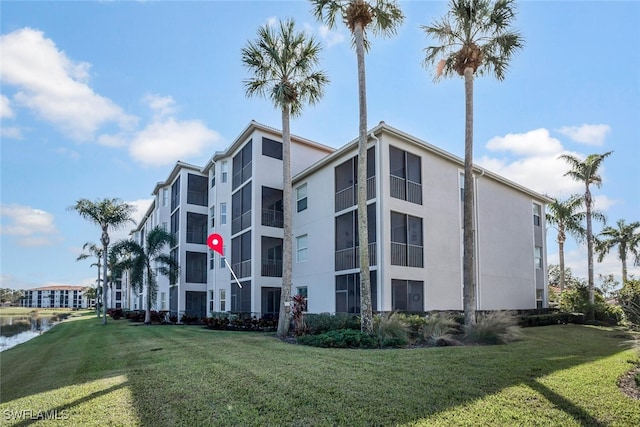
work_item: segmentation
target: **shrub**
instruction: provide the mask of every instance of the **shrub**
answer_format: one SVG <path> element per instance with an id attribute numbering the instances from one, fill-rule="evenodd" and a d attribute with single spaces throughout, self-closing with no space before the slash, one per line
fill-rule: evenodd
<path id="1" fill-rule="evenodd" d="M 322 334 L 301 336 L 297 338 L 298 343 L 311 346 L 329 348 L 375 348 L 377 345 L 377 341 L 373 336 L 358 330 L 346 329 L 334 330 L 323 333 Z"/>
<path id="2" fill-rule="evenodd" d="M 379 347 L 386 347 L 390 346 L 397 347 L 407 345 L 409 342 L 409 328 L 395 312 L 390 314 L 379 314 L 374 317 L 373 321 L 374 330 Z"/>
<path id="3" fill-rule="evenodd" d="M 623 285 L 622 289 L 620 290 L 618 299 L 622 310 L 623 310 L 625 322 L 632 328 L 640 329 L 640 279 L 635 279 L 633 280 L 627 280 Z"/>
<path id="4" fill-rule="evenodd" d="M 107 312 L 109 315 L 113 320 L 117 320 L 123 317 L 124 317 L 124 311 L 120 308 L 111 308 L 113 309 L 109 309 Z"/>
<path id="5" fill-rule="evenodd" d="M 407 327 L 409 341 L 413 343 L 422 339 L 422 329 L 427 322 L 426 316 L 415 314 L 411 314 L 396 312 L 395 317 L 402 321 Z"/>
<path id="6" fill-rule="evenodd" d="M 520 329 L 517 325 L 517 320 L 511 313 L 503 311 L 496 311 L 481 315 L 475 325 L 464 325 L 464 340 L 470 343 L 483 344 L 502 344 L 520 339 Z"/>
<path id="7" fill-rule="evenodd" d="M 333 315 L 326 313 L 319 314 L 307 314 L 305 317 L 305 321 L 307 328 L 307 332 L 310 334 L 319 334 L 334 330 L 350 329 L 355 330 L 360 330 L 360 321 L 359 317 L 353 314 L 339 313 Z"/>
<path id="8" fill-rule="evenodd" d="M 460 344 L 458 340 L 453 336 L 458 333 L 460 325 L 452 316 L 447 314 L 436 313 L 427 317 L 421 331 L 421 337 L 424 342 L 432 345 L 441 346 L 447 346 Z"/>
<path id="9" fill-rule="evenodd" d="M 294 331 L 296 335 L 303 335 L 306 330 L 306 326 L 304 318 L 304 311 L 306 310 L 307 306 L 306 298 L 302 295 L 298 294 L 292 298 L 293 302 L 293 316 L 295 331 Z"/>

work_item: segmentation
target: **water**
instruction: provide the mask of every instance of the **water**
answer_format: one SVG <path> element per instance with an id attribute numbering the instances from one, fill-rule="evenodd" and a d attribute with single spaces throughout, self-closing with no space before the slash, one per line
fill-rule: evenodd
<path id="1" fill-rule="evenodd" d="M 12 330 L 13 334 L 6 333 L 8 336 L 0 335 L 0 352 L 7 350 L 38 336 L 45 332 L 53 326 L 53 323 L 49 322 L 49 318 L 44 317 L 38 318 L 30 318 L 30 320 L 27 324 L 15 322 L 13 318 L 9 318 L 5 325 L 3 327 L 3 334 L 5 333 L 4 329 L 10 326 L 16 326 L 20 329 L 23 331 L 15 333 L 15 329 Z"/>

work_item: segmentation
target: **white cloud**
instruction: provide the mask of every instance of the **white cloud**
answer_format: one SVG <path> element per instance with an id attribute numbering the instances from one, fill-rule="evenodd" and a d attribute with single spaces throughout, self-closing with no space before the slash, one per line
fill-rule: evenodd
<path id="1" fill-rule="evenodd" d="M 610 133 L 611 129 L 609 125 L 602 124 L 594 125 L 584 124 L 580 126 L 569 126 L 558 129 L 558 132 L 568 137 L 573 141 L 587 145 L 594 146 L 603 146 L 606 136 Z"/>
<path id="2" fill-rule="evenodd" d="M 201 155 L 206 151 L 210 151 L 213 144 L 221 141 L 220 135 L 209 129 L 201 122 L 196 120 L 188 121 L 179 121 L 174 118 L 170 118 L 163 122 L 153 122 L 134 136 L 129 149 L 131 156 L 138 162 L 146 165 L 157 166 L 171 164 L 178 160 L 184 160 Z"/>
<path id="3" fill-rule="evenodd" d="M 88 85 L 90 64 L 83 62 L 75 62 L 68 58 L 64 52 L 59 50 L 51 39 L 46 38 L 41 31 L 28 28 L 24 28 L 8 34 L 0 36 L 0 54 L 3 59 L 0 78 L 3 84 L 17 87 L 18 91 L 13 98 L 14 102 L 32 110 L 43 119 L 59 127 L 65 133 L 76 140 L 89 140 L 100 127 L 108 123 L 116 123 L 125 128 L 129 127 L 135 122 L 134 118 L 125 114 L 122 109 L 109 99 L 95 93 Z"/>
<path id="4" fill-rule="evenodd" d="M 62 156 L 69 158 L 73 160 L 77 160 L 80 158 L 80 154 L 76 151 L 70 149 L 66 147 L 60 147 L 56 149 L 55 148 L 55 152 Z"/>
<path id="5" fill-rule="evenodd" d="M 14 118 L 16 116 L 15 115 L 10 105 L 10 100 L 5 96 L 0 94 L 0 119 Z"/>
<path id="6" fill-rule="evenodd" d="M 562 152 L 563 148 L 559 140 L 551 137 L 547 129 L 542 128 L 527 132 L 523 134 L 508 134 L 503 137 L 493 137 L 486 145 L 489 150 L 494 151 L 505 151 L 510 152 L 516 155 L 526 156 L 553 155 Z"/>
<path id="7" fill-rule="evenodd" d="M 574 277 L 586 280 L 588 276 L 587 251 L 586 244 L 582 244 L 572 249 L 565 251 L 565 267 L 570 268 Z M 617 248 L 614 248 L 609 254 L 605 256 L 602 262 L 597 262 L 597 255 L 594 255 L 594 281 L 597 286 L 600 282 L 599 277 L 600 274 L 604 275 L 613 274 L 615 279 L 621 284 L 622 280 L 621 277 L 622 265 L 617 256 Z M 640 267 L 634 266 L 632 256 L 627 261 L 627 265 L 628 275 L 633 275 L 637 278 L 640 277 Z M 548 254 L 548 264 L 553 264 L 557 265 L 559 262 L 559 252 Z M 553 243 L 557 246 L 554 240 L 549 240 L 550 244 Z"/>
<path id="8" fill-rule="evenodd" d="M 114 135 L 104 134 L 100 135 L 97 139 L 97 143 L 101 145 L 114 148 L 117 147 L 122 147 L 128 145 L 128 135 L 123 133 L 119 133 Z"/>
<path id="9" fill-rule="evenodd" d="M 0 129 L 0 137 L 8 139 L 16 139 L 18 140 L 23 139 L 22 131 L 20 128 L 16 127 L 11 127 L 1 126 Z"/>
<path id="10" fill-rule="evenodd" d="M 344 42 L 345 38 L 341 32 L 332 30 L 326 25 L 322 25 L 319 29 L 320 36 L 328 48 L 330 47 Z"/>
<path id="11" fill-rule="evenodd" d="M 109 232 L 111 242 L 114 243 L 119 240 L 128 239 L 130 234 L 131 230 L 135 229 L 142 219 L 153 201 L 153 198 L 148 198 L 144 199 L 140 199 L 131 201 L 126 201 L 127 204 L 131 205 L 135 208 L 135 212 L 133 213 L 132 217 L 136 224 L 130 223 L 124 227 L 117 230 L 113 230 Z"/>
<path id="12" fill-rule="evenodd" d="M 143 97 L 143 102 L 147 104 L 154 113 L 154 121 L 158 121 L 172 115 L 176 112 L 175 102 L 171 96 L 162 96 L 155 94 L 150 94 Z"/>
<path id="13" fill-rule="evenodd" d="M 271 27 L 275 25 L 276 25 L 277 21 L 277 17 L 273 16 L 274 17 L 269 17 L 267 20 L 267 24 L 270 28 Z"/>
<path id="14" fill-rule="evenodd" d="M 53 215 L 45 211 L 22 205 L 14 204 L 4 204 L 0 206 L 0 216 L 3 217 L 3 223 L 0 227 L 0 234 L 15 237 L 19 245 L 24 246 L 44 246 L 49 245 L 59 240 L 58 231 L 54 223 L 54 219 Z"/>

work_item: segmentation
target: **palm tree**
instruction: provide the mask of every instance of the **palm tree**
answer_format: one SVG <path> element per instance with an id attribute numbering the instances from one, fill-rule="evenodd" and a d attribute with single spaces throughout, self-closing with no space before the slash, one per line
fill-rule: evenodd
<path id="1" fill-rule="evenodd" d="M 116 230 L 121 228 L 130 223 L 136 223 L 132 218 L 135 207 L 123 202 L 119 199 L 115 198 L 106 198 L 93 202 L 87 199 L 80 199 L 70 209 L 77 211 L 80 216 L 98 225 L 102 229 L 101 242 L 103 246 L 102 252 L 103 282 L 102 292 L 103 304 L 103 324 L 106 324 L 106 304 L 107 262 L 108 246 L 110 241 L 108 233 L 109 229 Z"/>
<path id="2" fill-rule="evenodd" d="M 594 243 L 592 227 L 592 217 L 593 201 L 590 187 L 592 184 L 600 187 L 602 183 L 602 179 L 598 174 L 598 170 L 604 159 L 610 155 L 612 151 L 602 154 L 590 154 L 585 160 L 581 160 L 573 155 L 567 154 L 559 156 L 569 164 L 571 168 L 565 175 L 570 177 L 576 181 L 584 183 L 585 187 L 584 199 L 586 212 L 586 235 L 588 258 L 588 284 L 590 309 L 588 315 L 588 320 L 593 320 L 595 315 L 594 308 L 594 282 L 593 259 L 593 249 Z"/>
<path id="3" fill-rule="evenodd" d="M 138 291 L 142 291 L 146 285 L 147 300 L 144 324 L 151 324 L 151 309 L 157 297 L 157 282 L 156 277 L 158 273 L 169 277 L 173 280 L 173 276 L 178 274 L 179 267 L 177 261 L 173 259 L 167 254 L 163 252 L 165 247 L 173 247 L 175 242 L 174 235 L 157 226 L 147 233 L 145 243 L 141 244 L 133 240 L 120 240 L 113 246 L 111 253 L 120 260 L 114 266 L 114 271 L 128 270 L 130 274 L 131 286 Z M 157 273 L 153 269 L 157 266 Z"/>
<path id="4" fill-rule="evenodd" d="M 595 240 L 595 249 L 598 254 L 598 262 L 602 262 L 605 256 L 614 246 L 618 246 L 618 257 L 622 264 L 622 279 L 623 283 L 627 282 L 627 255 L 630 251 L 635 257 L 635 263 L 638 263 L 640 255 L 640 230 L 636 230 L 640 227 L 640 222 L 634 222 L 626 225 L 624 219 L 617 220 L 617 228 L 609 226 L 605 227 L 599 234 Z"/>
<path id="5" fill-rule="evenodd" d="M 582 223 L 586 217 L 586 212 L 581 209 L 584 204 L 584 196 L 577 194 L 573 194 L 565 202 L 554 198 L 552 202 L 547 206 L 548 210 L 546 217 L 548 223 L 557 230 L 557 240 L 559 248 L 559 260 L 560 276 L 559 281 L 561 294 L 564 290 L 566 281 L 565 276 L 564 245 L 568 233 L 572 236 L 579 242 L 584 241 L 586 234 L 586 230 Z M 595 209 L 592 213 L 592 218 L 605 222 L 605 215 Z"/>
<path id="6" fill-rule="evenodd" d="M 357 175 L 358 187 L 357 194 L 360 273 L 360 285 L 361 301 L 360 305 L 361 321 L 361 331 L 373 334 L 373 324 L 370 275 L 369 267 L 367 201 L 366 183 L 367 179 L 367 113 L 366 90 L 365 55 L 370 46 L 366 33 L 367 29 L 371 27 L 372 33 L 384 36 L 393 36 L 404 20 L 404 16 L 400 8 L 394 0 L 377 0 L 373 1 L 357 0 L 310 0 L 313 6 L 313 13 L 316 18 L 324 23 L 330 28 L 335 28 L 336 17 L 340 16 L 351 32 L 356 51 L 358 76 L 359 110 L 358 169 Z"/>
<path id="7" fill-rule="evenodd" d="M 435 39 L 440 45 L 427 47 L 424 65 L 429 68 L 436 66 L 434 80 L 455 75 L 463 76 L 465 88 L 465 131 L 463 225 L 463 300 L 465 324 L 475 324 L 476 297 L 473 263 L 474 249 L 473 206 L 474 200 L 473 179 L 473 84 L 475 75 L 489 74 L 503 81 L 510 59 L 523 45 L 524 41 L 520 34 L 509 27 L 515 19 L 516 6 L 514 0 L 450 0 L 448 12 L 441 21 L 434 21 L 431 26 L 421 26 L 427 35 Z"/>
<path id="8" fill-rule="evenodd" d="M 280 21 L 277 30 L 268 25 L 258 28 L 257 40 L 248 42 L 242 50 L 242 62 L 254 76 L 244 81 L 246 96 L 256 95 L 268 98 L 273 102 L 275 108 L 280 109 L 282 118 L 283 159 L 283 267 L 281 296 L 278 327 L 278 334 L 285 337 L 288 333 L 289 325 L 289 310 L 292 281 L 292 211 L 291 206 L 292 192 L 290 147 L 291 143 L 290 124 L 290 117 L 300 115 L 305 104 L 316 104 L 322 96 L 324 87 L 329 81 L 324 72 L 316 70 L 319 60 L 320 44 L 315 41 L 313 37 L 307 37 L 304 32 L 296 32 L 294 20 Z"/>
<path id="9" fill-rule="evenodd" d="M 96 284 L 97 291 L 95 292 L 96 296 L 96 311 L 97 317 L 100 317 L 100 308 L 101 302 L 99 296 L 100 284 L 101 280 L 100 276 L 101 270 L 102 253 L 102 249 L 93 242 L 86 242 L 83 246 L 83 251 L 87 251 L 80 254 L 75 260 L 78 261 L 86 259 L 92 256 L 96 257 L 97 261 L 96 263 L 92 263 L 90 267 L 96 266 L 98 271 L 97 279 Z"/>

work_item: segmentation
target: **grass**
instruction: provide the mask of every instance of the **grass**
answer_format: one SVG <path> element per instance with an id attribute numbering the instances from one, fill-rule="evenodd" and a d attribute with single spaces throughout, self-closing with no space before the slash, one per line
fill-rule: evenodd
<path id="1" fill-rule="evenodd" d="M 356 350 L 326 349 L 287 344 L 265 334 L 206 330 L 196 326 L 142 326 L 119 319 L 102 326 L 97 318 L 89 315 L 62 323 L 33 340 L 0 354 L 0 415 L 5 425 L 26 425 L 32 423 L 21 411 L 43 412 L 56 410 L 67 420 L 41 421 L 42 425 L 125 426 L 269 425 L 302 426 L 346 425 L 353 426 L 396 425 L 417 426 L 462 425 L 506 425 L 619 426 L 640 425 L 640 404 L 619 391 L 615 381 L 638 360 L 630 348 L 620 345 L 627 339 L 620 331 L 579 325 L 551 326 L 525 329 L 522 341 L 507 345 L 381 350 Z"/>

